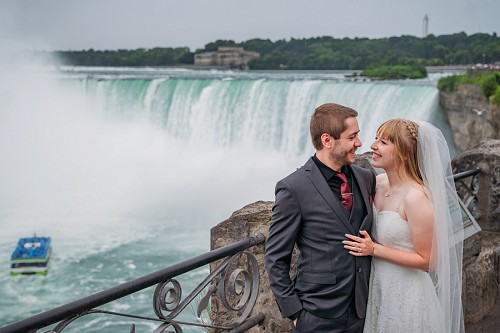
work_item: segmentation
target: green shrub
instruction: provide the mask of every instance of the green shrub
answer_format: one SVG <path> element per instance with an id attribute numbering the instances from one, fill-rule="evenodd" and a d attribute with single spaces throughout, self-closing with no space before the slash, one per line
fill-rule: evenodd
<path id="1" fill-rule="evenodd" d="M 461 80 L 463 76 L 461 75 L 452 75 L 454 76 L 450 76 L 442 78 L 438 81 L 438 89 L 441 91 L 453 92 L 457 90 Z"/>
<path id="2" fill-rule="evenodd" d="M 500 106 L 500 86 L 497 86 L 494 94 L 490 97 L 490 101 L 495 104 Z"/>
<path id="3" fill-rule="evenodd" d="M 480 80 L 480 84 L 481 90 L 484 96 L 488 98 L 494 94 L 497 87 L 498 87 L 498 83 L 496 81 L 495 77 L 491 75 L 490 75 Z"/>
<path id="4" fill-rule="evenodd" d="M 440 79 L 437 86 L 440 91 L 446 91 L 451 92 L 456 91 L 461 84 L 474 84 L 480 87 L 481 91 L 485 97 L 494 103 L 500 106 L 500 71 L 469 71 L 465 74 L 456 75 L 445 77 Z"/>
<path id="5" fill-rule="evenodd" d="M 364 70 L 361 74 L 363 76 L 369 77 L 373 79 L 385 80 L 398 79 L 409 79 L 426 78 L 427 74 L 426 68 L 420 65 L 415 64 L 413 65 L 405 65 L 387 66 L 383 66 L 375 67 Z"/>

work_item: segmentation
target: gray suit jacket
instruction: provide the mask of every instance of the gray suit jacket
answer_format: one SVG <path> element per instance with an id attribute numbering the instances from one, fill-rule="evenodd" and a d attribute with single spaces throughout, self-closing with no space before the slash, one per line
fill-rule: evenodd
<path id="1" fill-rule="evenodd" d="M 319 317 L 326 318 L 334 318 L 343 315 L 353 299 L 359 319 L 365 317 L 368 291 L 371 257 L 353 257 L 342 245 L 346 233 L 358 235 L 359 230 L 371 231 L 373 212 L 371 202 L 374 194 L 375 182 L 375 172 L 353 165 L 349 166 L 353 180 L 354 206 L 350 217 L 338 199 L 333 194 L 321 172 L 313 160 L 309 159 L 305 165 L 276 184 L 275 198 L 266 246 L 266 268 L 269 275 L 270 284 L 283 317 L 288 317 L 303 309 Z M 293 281 L 289 274 L 292 251 L 296 243 L 300 253 L 297 266 L 297 276 Z M 357 225 L 351 220 L 355 215 L 358 221 Z"/>

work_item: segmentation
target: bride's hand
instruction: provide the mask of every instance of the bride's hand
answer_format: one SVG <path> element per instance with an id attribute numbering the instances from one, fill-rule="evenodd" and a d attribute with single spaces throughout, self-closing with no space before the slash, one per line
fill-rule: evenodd
<path id="1" fill-rule="evenodd" d="M 346 233 L 346 237 L 350 240 L 346 240 L 342 242 L 347 250 L 349 250 L 349 254 L 356 256 L 369 256 L 374 254 L 375 242 L 373 242 L 369 234 L 365 231 L 361 229 L 360 234 L 364 237 L 359 237 L 352 235 Z"/>

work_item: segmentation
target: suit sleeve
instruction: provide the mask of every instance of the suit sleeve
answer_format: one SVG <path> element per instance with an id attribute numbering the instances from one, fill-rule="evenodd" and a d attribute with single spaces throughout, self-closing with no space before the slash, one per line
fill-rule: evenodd
<path id="1" fill-rule="evenodd" d="M 269 228 L 269 235 L 266 244 L 266 255 L 265 253 L 266 268 L 269 276 L 270 286 L 274 294 L 283 318 L 291 316 L 302 309 L 302 303 L 294 288 L 294 284 L 290 277 L 290 267 L 292 254 L 298 232 L 299 232 L 301 221 L 301 213 L 299 204 L 295 193 L 292 188 L 282 181 L 276 185 L 275 198 L 275 203 L 272 210 L 272 217 Z"/>

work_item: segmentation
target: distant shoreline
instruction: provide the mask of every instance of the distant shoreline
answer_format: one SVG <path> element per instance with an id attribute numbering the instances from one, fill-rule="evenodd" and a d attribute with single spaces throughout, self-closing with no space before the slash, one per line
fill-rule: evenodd
<path id="1" fill-rule="evenodd" d="M 454 70 L 464 70 L 464 71 L 471 68 L 473 66 L 471 65 L 448 65 L 446 66 L 426 66 L 426 70 L 429 72 L 436 72 Z"/>
<path id="2" fill-rule="evenodd" d="M 57 65 L 60 69 L 61 67 L 76 68 L 80 67 L 85 68 L 89 68 L 93 67 L 100 68 L 138 68 L 136 69 L 146 68 L 169 69 L 167 68 L 180 69 L 203 70 L 228 70 L 244 72 L 323 72 L 327 73 L 336 72 L 360 72 L 363 70 L 357 69 L 346 69 L 326 70 L 312 69 L 314 70 L 300 69 L 273 69 L 269 70 L 253 69 L 242 70 L 229 68 L 224 66 L 198 66 L 187 64 L 179 64 L 177 65 L 151 66 L 102 66 L 80 65 Z M 445 66 L 424 66 L 428 72 L 435 72 L 462 70 L 464 71 L 470 69 L 474 65 L 449 65 Z"/>

